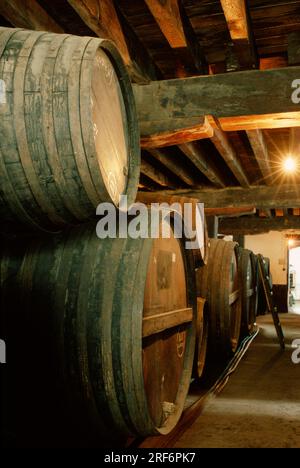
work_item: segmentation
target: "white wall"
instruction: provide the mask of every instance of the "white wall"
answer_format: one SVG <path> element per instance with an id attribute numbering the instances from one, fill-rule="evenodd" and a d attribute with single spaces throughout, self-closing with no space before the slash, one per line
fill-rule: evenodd
<path id="1" fill-rule="evenodd" d="M 265 234 L 245 236 L 245 248 L 252 250 L 256 254 L 261 254 L 266 257 L 270 258 L 271 271 L 273 283 L 276 284 L 287 285 L 287 241 L 286 237 L 287 232 L 278 232 L 272 231 Z"/>
<path id="2" fill-rule="evenodd" d="M 296 271 L 296 289 L 295 291 L 296 297 L 295 297 L 298 301 L 300 298 L 300 247 L 296 247 L 298 248 L 290 249 L 290 263 Z"/>

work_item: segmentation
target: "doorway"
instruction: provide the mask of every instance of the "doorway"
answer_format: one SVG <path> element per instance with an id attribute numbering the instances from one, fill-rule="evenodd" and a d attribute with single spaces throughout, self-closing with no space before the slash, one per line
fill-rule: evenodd
<path id="1" fill-rule="evenodd" d="M 289 312 L 300 314 L 300 243 L 294 241 L 294 243 L 289 243 Z"/>

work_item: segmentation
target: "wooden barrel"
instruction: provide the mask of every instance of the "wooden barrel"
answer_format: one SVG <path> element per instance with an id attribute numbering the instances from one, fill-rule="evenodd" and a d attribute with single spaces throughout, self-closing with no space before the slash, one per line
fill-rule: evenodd
<path id="1" fill-rule="evenodd" d="M 67 224 L 77 224 L 95 216 L 95 207 L 101 202 L 110 201 L 118 205 L 120 195 L 127 195 L 129 205 L 134 201 L 138 184 L 140 160 L 139 133 L 132 87 L 123 62 L 113 43 L 102 39 L 5 28 L 0 28 L 0 80 L 1 86 L 0 109 L 0 166 L 1 188 L 0 208 L 2 229 L 13 230 L 15 222 L 35 228 L 55 230 Z"/>
<path id="2" fill-rule="evenodd" d="M 208 264 L 197 270 L 197 295 L 206 299 L 208 304 L 209 316 L 209 335 L 208 344 L 211 355 L 215 355 L 218 359 L 229 356 L 236 351 L 238 345 L 241 325 L 241 305 L 238 272 L 238 252 L 236 243 L 222 240 L 210 239 L 210 244 Z"/>
<path id="3" fill-rule="evenodd" d="M 188 219 L 187 222 L 191 224 L 192 233 L 197 232 L 198 239 L 201 244 L 200 249 L 199 247 L 191 249 L 193 252 L 195 264 L 196 268 L 207 263 L 208 259 L 209 241 L 206 222 L 204 214 L 198 206 L 201 202 L 200 200 L 193 198 L 178 196 L 173 196 L 147 192 L 139 191 L 137 197 L 137 201 L 149 205 L 156 203 L 172 205 L 179 205 L 179 209 L 183 216 L 187 215 Z M 185 212 L 185 204 L 189 205 L 189 209 Z"/>
<path id="4" fill-rule="evenodd" d="M 207 303 L 205 299 L 201 297 L 197 297 L 197 317 L 196 338 L 196 342 L 194 362 L 193 375 L 197 379 L 201 378 L 204 371 L 206 360 L 207 349 L 208 339 L 208 320 L 209 320 Z"/>
<path id="5" fill-rule="evenodd" d="M 267 312 L 267 303 L 264 290 L 263 285 L 260 274 L 258 274 L 258 300 L 257 311 L 257 315 L 265 315 Z M 272 281 L 272 276 L 270 270 L 270 259 L 266 257 L 263 257 L 263 263 L 265 270 L 265 271 L 270 285 L 271 291 L 273 286 Z"/>
<path id="6" fill-rule="evenodd" d="M 244 337 L 252 333 L 256 319 L 257 305 L 257 278 L 258 274 L 257 263 L 255 256 L 251 251 L 240 247 L 239 252 L 239 272 L 240 284 L 242 308 L 241 336 Z"/>
<path id="7" fill-rule="evenodd" d="M 191 377 L 194 353 L 196 320 L 195 287 L 191 256 L 183 250 L 181 241 L 172 234 L 170 239 L 97 239 L 94 224 L 74 228 L 58 236 L 37 240 L 26 252 L 22 262 L 17 262 L 7 251 L 2 258 L 2 306 L 6 313 L 6 320 L 11 322 L 5 338 L 10 344 L 10 366 L 17 369 L 16 388 L 22 387 L 16 398 L 20 400 L 14 407 L 18 408 L 19 424 L 23 425 L 23 437 L 33 426 L 40 434 L 53 428 L 63 428 L 63 435 L 68 433 L 71 425 L 86 431 L 93 425 L 98 438 L 110 428 L 116 433 L 124 435 L 145 436 L 153 434 L 166 434 L 175 426 L 182 412 Z M 13 343 L 18 343 L 15 350 Z"/>

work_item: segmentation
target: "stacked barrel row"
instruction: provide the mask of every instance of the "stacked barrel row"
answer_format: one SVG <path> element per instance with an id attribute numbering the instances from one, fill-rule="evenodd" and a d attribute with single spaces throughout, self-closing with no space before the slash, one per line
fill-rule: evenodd
<path id="1" fill-rule="evenodd" d="M 185 249 L 184 240 L 175 236 L 175 217 L 165 215 L 151 226 L 152 237 L 100 239 L 96 236 L 96 208 L 100 202 L 113 202 L 116 207 L 122 194 L 128 196 L 128 206 L 135 200 L 138 186 L 140 162 L 139 133 L 131 84 L 121 59 L 113 44 L 105 40 L 12 29 L 0 28 L 0 174 L 1 182 L 0 205 L 2 241 L 1 246 L 1 336 L 7 342 L 7 363 L 4 389 L 5 437 L 20 445 L 81 446 L 99 444 L 99 439 L 169 433 L 175 426 L 182 413 L 192 376 L 199 378 L 208 364 L 207 355 L 231 357 L 238 347 L 240 337 L 252 332 L 256 303 L 256 275 L 255 256 L 231 242 L 211 240 L 210 247 L 203 225 L 203 247 L 190 251 Z M 166 240 L 162 234 L 165 225 L 170 226 L 171 236 Z"/>

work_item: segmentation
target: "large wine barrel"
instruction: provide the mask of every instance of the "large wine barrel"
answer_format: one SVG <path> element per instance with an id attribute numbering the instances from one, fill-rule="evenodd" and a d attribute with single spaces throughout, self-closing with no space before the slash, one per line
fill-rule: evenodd
<path id="1" fill-rule="evenodd" d="M 262 275 L 258 274 L 258 300 L 257 311 L 257 315 L 265 315 L 267 312 L 267 303 L 266 299 L 263 285 L 262 281 L 261 276 Z M 266 257 L 263 257 L 263 263 L 266 275 L 270 285 L 270 289 L 272 290 L 273 285 L 272 280 L 272 276 L 270 270 L 270 259 Z"/>
<path id="2" fill-rule="evenodd" d="M 220 359 L 224 357 L 229 357 L 237 348 L 239 340 L 241 321 L 241 305 L 238 272 L 238 252 L 236 243 L 222 240 L 210 239 L 210 244 L 208 264 L 197 270 L 197 295 L 206 299 L 208 304 L 209 316 L 209 335 L 208 344 L 210 353 Z"/>
<path id="3" fill-rule="evenodd" d="M 15 221 L 37 229 L 56 230 L 66 224 L 76 224 L 95 216 L 95 207 L 101 202 L 110 201 L 118 205 L 120 195 L 127 195 L 129 205 L 135 200 L 139 176 L 139 134 L 134 99 L 130 81 L 121 58 L 113 43 L 102 39 L 5 28 L 0 28 L 0 176 L 1 186 L 0 209 L 2 229 L 15 229 Z"/>
<path id="4" fill-rule="evenodd" d="M 239 258 L 239 272 L 240 284 L 242 307 L 241 337 L 244 337 L 253 332 L 254 326 L 256 320 L 257 304 L 257 287 L 258 271 L 257 262 L 254 254 L 249 250 L 240 247 Z"/>
<path id="5" fill-rule="evenodd" d="M 191 256 L 182 247 L 182 241 L 175 238 L 173 232 L 170 239 L 97 239 L 94 224 L 76 227 L 57 236 L 34 241 L 21 262 L 6 252 L 1 261 L 2 303 L 6 321 L 6 333 L 4 337 L 10 345 L 10 368 L 16 368 L 15 388 L 22 389 L 16 397 L 17 417 L 21 438 L 30 433 L 32 441 L 32 426 L 40 435 L 51 429 L 68 434 L 71 420 L 73 428 L 80 426 L 85 433 L 93 425 L 98 438 L 110 428 L 116 433 L 124 435 L 144 436 L 152 434 L 166 434 L 175 426 L 181 414 L 191 377 L 194 353 L 196 320 L 195 288 Z"/>
<path id="6" fill-rule="evenodd" d="M 205 299 L 201 297 L 197 297 L 197 311 L 196 342 L 194 362 L 193 371 L 193 376 L 197 379 L 201 378 L 203 374 L 205 366 L 206 361 L 208 338 L 208 319 L 209 321 L 207 303 Z"/>

